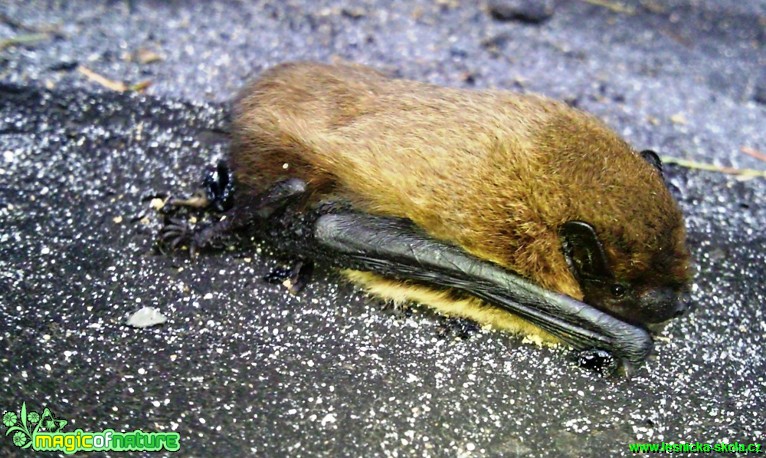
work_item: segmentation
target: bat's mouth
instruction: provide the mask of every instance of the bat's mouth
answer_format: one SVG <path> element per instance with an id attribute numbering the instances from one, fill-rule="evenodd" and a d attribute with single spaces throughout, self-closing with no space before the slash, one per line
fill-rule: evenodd
<path id="1" fill-rule="evenodd" d="M 391 278 L 414 281 L 454 289 L 476 297 L 523 318 L 579 350 L 602 349 L 610 351 L 618 360 L 638 364 L 646 358 L 653 348 L 652 338 L 644 327 L 625 322 L 596 308 L 565 295 L 547 290 L 494 264 L 477 258 L 456 247 L 429 238 L 408 220 L 378 217 L 353 213 L 321 215 L 315 223 L 314 238 L 336 256 L 334 262 L 342 267 L 369 271 Z"/>

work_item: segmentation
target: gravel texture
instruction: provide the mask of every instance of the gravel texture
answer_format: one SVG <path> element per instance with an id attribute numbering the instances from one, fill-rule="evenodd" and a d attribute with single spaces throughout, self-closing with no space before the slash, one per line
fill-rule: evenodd
<path id="1" fill-rule="evenodd" d="M 406 77 L 454 86 L 496 87 L 546 93 L 597 114 L 639 148 L 725 166 L 766 170 L 766 164 L 741 150 L 766 152 L 763 69 L 766 63 L 766 6 L 764 2 L 656 0 L 598 6 L 584 1 L 550 2 L 551 14 L 543 23 L 495 19 L 484 5 L 448 0 L 401 2 L 165 2 L 155 1 L 73 2 L 0 1 L 0 7 L 0 99 L 0 383 L 0 409 L 17 411 L 22 401 L 71 421 L 67 429 L 179 431 L 183 456 L 336 456 L 627 456 L 629 442 L 764 442 L 766 305 L 766 181 L 667 166 L 667 177 L 685 212 L 697 272 L 693 293 L 696 311 L 671 323 L 657 340 L 657 355 L 630 380 L 605 378 L 574 366 L 566 349 L 537 347 L 498 332 L 478 331 L 464 339 L 443 330 L 447 320 L 416 308 L 410 313 L 392 312 L 319 266 L 312 283 L 297 297 L 261 279 L 279 263 L 264 245 L 242 241 L 229 251 L 192 261 L 183 255 L 161 255 L 153 247 L 160 221 L 151 206 L 153 197 L 194 187 L 204 166 L 226 153 L 228 102 L 249 74 L 285 60 L 341 58 L 370 64 Z M 114 92 L 86 78 L 77 65 L 127 85 L 151 81 L 144 94 Z M 128 318 L 144 307 L 154 307 L 168 319 L 164 324 L 139 329 L 126 325 Z M 2 40 L 42 31 L 43 39 L 16 45 Z M 17 454 L 9 438 L 1 437 L 0 455 Z"/>

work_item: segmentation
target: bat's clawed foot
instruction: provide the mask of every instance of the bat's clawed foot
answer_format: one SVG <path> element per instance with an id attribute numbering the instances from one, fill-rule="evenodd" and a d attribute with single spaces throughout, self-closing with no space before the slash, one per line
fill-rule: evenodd
<path id="1" fill-rule="evenodd" d="M 165 224 L 160 231 L 159 240 L 162 244 L 174 250 L 190 240 L 191 240 L 193 231 L 187 222 L 177 218 L 168 218 Z"/>
<path id="2" fill-rule="evenodd" d="M 278 182 L 261 194 L 254 196 L 244 194 L 235 206 L 233 201 L 234 181 L 232 173 L 226 164 L 220 161 L 215 168 L 208 171 L 203 181 L 203 188 L 188 199 L 170 199 L 162 211 L 166 214 L 166 224 L 161 230 L 159 240 L 159 250 L 168 247 L 172 250 L 182 246 L 188 246 L 192 257 L 204 249 L 218 247 L 221 238 L 245 227 L 268 228 L 268 222 L 275 215 L 302 198 L 306 191 L 306 183 L 298 179 L 289 179 Z M 222 214 L 212 218 L 218 222 L 206 224 L 193 224 L 196 218 L 192 217 L 192 224 L 182 221 L 179 217 L 190 214 L 185 208 L 201 210 L 198 214 L 205 218 L 210 216 L 210 210 Z M 305 282 L 296 277 L 292 283 L 297 285 L 291 289 L 301 288 Z"/>
<path id="3" fill-rule="evenodd" d="M 480 331 L 480 326 L 474 321 L 463 318 L 451 317 L 440 322 L 437 329 L 438 336 L 445 339 L 452 337 L 462 340 L 466 340 Z"/>
<path id="4" fill-rule="evenodd" d="M 221 232 L 218 226 L 222 223 L 214 224 L 209 224 L 196 227 L 192 227 L 188 222 L 175 218 L 169 218 L 166 223 L 160 231 L 159 240 L 161 247 L 167 247 L 171 250 L 175 250 L 181 247 L 188 246 L 191 256 L 194 257 L 201 251 L 214 245 Z"/>
<path id="5" fill-rule="evenodd" d="M 313 270 L 313 263 L 308 261 L 297 261 L 288 267 L 279 266 L 275 268 L 267 275 L 263 279 L 267 282 L 273 284 L 281 284 L 287 287 L 288 291 L 292 294 L 299 294 L 310 281 Z"/>

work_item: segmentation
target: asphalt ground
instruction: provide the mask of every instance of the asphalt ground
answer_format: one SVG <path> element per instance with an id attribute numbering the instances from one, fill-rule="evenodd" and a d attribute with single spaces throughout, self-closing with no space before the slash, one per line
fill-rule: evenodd
<path id="1" fill-rule="evenodd" d="M 694 313 L 672 322 L 656 341 L 656 355 L 629 380 L 608 378 L 576 367 L 566 348 L 539 348 L 513 336 L 485 330 L 463 334 L 449 329 L 447 320 L 416 307 L 409 312 L 392 311 L 320 266 L 305 291 L 296 296 L 261 279 L 282 262 L 264 245 L 242 240 L 228 251 L 191 260 L 182 254 L 164 255 L 154 249 L 160 219 L 150 206 L 152 197 L 193 188 L 205 166 L 226 154 L 229 101 L 248 77 L 281 61 L 344 59 L 369 64 L 404 77 L 461 87 L 495 87 L 543 93 L 569 102 L 601 117 L 636 147 L 728 168 L 766 170 L 765 163 L 747 152 L 766 152 L 766 3 L 717 1 L 650 1 L 596 5 L 583 1 L 550 2 L 541 17 L 498 20 L 484 4 L 445 1 L 400 2 L 73 2 L 0 2 L 0 329 L 0 408 L 18 411 L 22 402 L 68 420 L 67 430 L 176 431 L 181 434 L 181 455 L 335 456 L 585 456 L 628 455 L 631 442 L 764 442 L 766 254 L 765 179 L 667 165 L 666 177 L 685 214 L 697 274 L 693 286 Z M 168 318 L 164 325 L 139 329 L 125 325 L 128 317 L 144 306 L 156 307 Z M 126 86 L 150 82 L 144 93 L 117 92 L 86 76 L 78 66 Z M 3 436 L 0 453 L 11 456 L 21 452 Z M 20 36 L 31 37 L 26 43 L 1 41 Z"/>

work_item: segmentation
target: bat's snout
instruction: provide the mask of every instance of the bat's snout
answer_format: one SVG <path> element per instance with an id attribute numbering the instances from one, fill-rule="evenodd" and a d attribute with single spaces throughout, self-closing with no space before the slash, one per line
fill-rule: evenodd
<path id="1" fill-rule="evenodd" d="M 684 292 L 680 292 L 670 287 L 658 287 L 647 290 L 640 296 L 640 308 L 643 322 L 648 323 L 660 323 L 684 315 L 691 307 L 691 302 L 688 293 Z"/>

